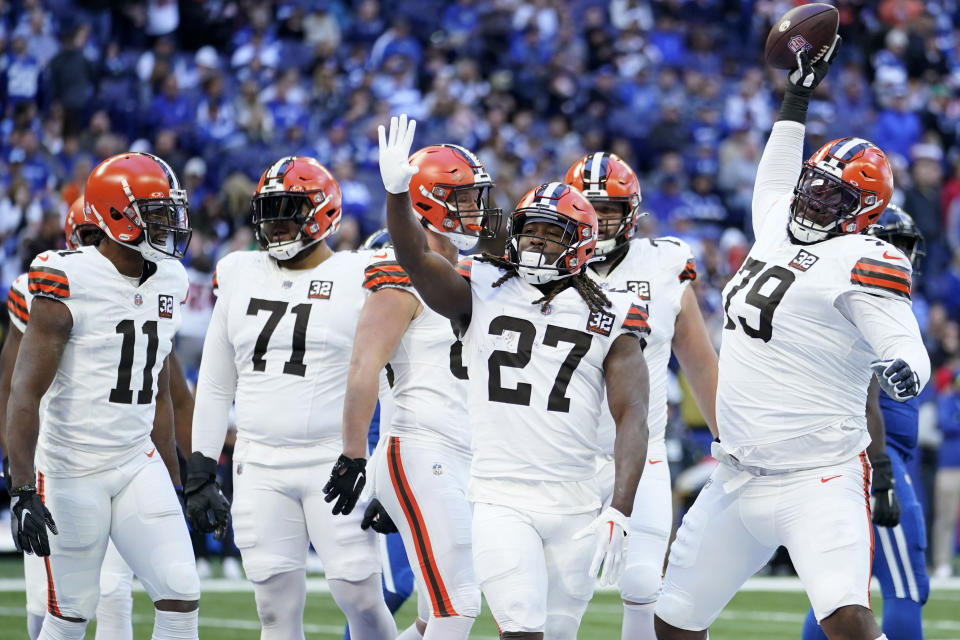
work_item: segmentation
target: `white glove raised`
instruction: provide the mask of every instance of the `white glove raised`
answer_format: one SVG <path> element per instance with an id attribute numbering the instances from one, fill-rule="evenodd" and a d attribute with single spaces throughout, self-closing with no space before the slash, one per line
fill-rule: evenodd
<path id="1" fill-rule="evenodd" d="M 612 585 L 618 583 L 624 567 L 626 542 L 629 529 L 629 518 L 613 507 L 607 507 L 594 521 L 573 536 L 573 540 L 578 540 L 593 534 L 595 538 L 595 549 L 589 570 L 589 576 L 596 576 L 602 564 L 603 569 L 600 578 L 601 585 Z"/>
<path id="2" fill-rule="evenodd" d="M 416 127 L 416 120 L 408 119 L 405 113 L 397 117 L 391 117 L 388 138 L 383 125 L 378 125 L 379 149 L 379 162 L 381 177 L 387 192 L 393 194 L 407 193 L 411 177 L 419 171 L 418 167 L 410 165 L 408 161 Z"/>

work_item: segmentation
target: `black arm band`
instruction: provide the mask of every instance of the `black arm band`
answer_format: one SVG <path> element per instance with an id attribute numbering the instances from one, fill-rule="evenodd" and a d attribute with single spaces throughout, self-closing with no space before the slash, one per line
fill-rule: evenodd
<path id="1" fill-rule="evenodd" d="M 777 120 L 782 121 L 786 120 L 805 124 L 810 95 L 803 95 L 793 92 L 788 89 L 785 94 L 781 106 Z"/>

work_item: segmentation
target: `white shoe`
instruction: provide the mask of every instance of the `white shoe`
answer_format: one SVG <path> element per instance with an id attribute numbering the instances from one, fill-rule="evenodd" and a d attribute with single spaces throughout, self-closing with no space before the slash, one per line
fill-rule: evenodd
<path id="1" fill-rule="evenodd" d="M 200 579 L 209 579 L 212 575 L 212 569 L 209 561 L 205 558 L 198 558 L 197 561 L 197 572 Z"/>
<path id="2" fill-rule="evenodd" d="M 222 571 L 225 578 L 233 580 L 243 580 L 243 574 L 240 561 L 236 557 L 228 556 L 223 559 L 222 567 Z"/>

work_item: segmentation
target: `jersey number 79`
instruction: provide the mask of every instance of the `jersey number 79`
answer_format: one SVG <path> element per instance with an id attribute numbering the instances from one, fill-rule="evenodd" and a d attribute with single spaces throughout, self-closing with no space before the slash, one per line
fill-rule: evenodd
<path id="1" fill-rule="evenodd" d="M 738 327 L 730 312 L 731 300 L 753 281 L 753 286 L 745 293 L 744 303 L 759 309 L 759 322 L 756 328 L 752 327 L 742 315 L 736 318 L 744 332 L 751 338 L 758 338 L 767 343 L 772 337 L 773 325 L 773 315 L 788 289 L 795 281 L 795 274 L 782 266 L 774 265 L 763 271 L 767 263 L 752 258 L 748 258 L 737 274 L 741 280 L 729 290 L 724 306 L 726 320 L 724 330 L 734 330 Z M 777 285 L 765 286 L 770 280 L 775 280 Z M 770 293 L 761 293 L 766 288 Z"/>

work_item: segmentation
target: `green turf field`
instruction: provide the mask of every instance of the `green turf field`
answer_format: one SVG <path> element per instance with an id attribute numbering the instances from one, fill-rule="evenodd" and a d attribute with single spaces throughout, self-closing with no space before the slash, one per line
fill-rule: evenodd
<path id="1" fill-rule="evenodd" d="M 742 592 L 731 603 L 711 630 L 711 640 L 799 639 L 801 626 L 808 604 L 804 594 L 793 592 L 753 592 Z M 205 593 L 201 599 L 200 636 L 203 640 L 256 640 L 260 635 L 252 592 L 218 591 Z M 960 640 L 960 590 L 935 590 L 924 610 L 925 637 L 931 640 Z M 619 638 L 621 610 L 616 593 L 598 593 L 593 599 L 581 627 L 580 640 L 615 640 Z M 343 619 L 328 593 L 312 592 L 307 596 L 306 638 L 342 638 Z M 2 591 L 0 595 L 0 640 L 20 640 L 26 637 L 23 608 L 25 595 L 19 591 Z M 153 619 L 152 606 L 143 592 L 134 595 L 134 638 L 149 638 Z M 496 638 L 496 628 L 486 608 L 472 631 L 472 638 L 487 640 Z M 414 603 L 409 601 L 397 615 L 398 624 L 402 627 L 410 623 L 415 615 Z M 13 561 L 0 562 L 0 577 L 15 577 L 17 567 Z M 880 615 L 879 596 L 875 594 L 875 608 Z M 86 638 L 94 638 L 93 623 Z"/>

